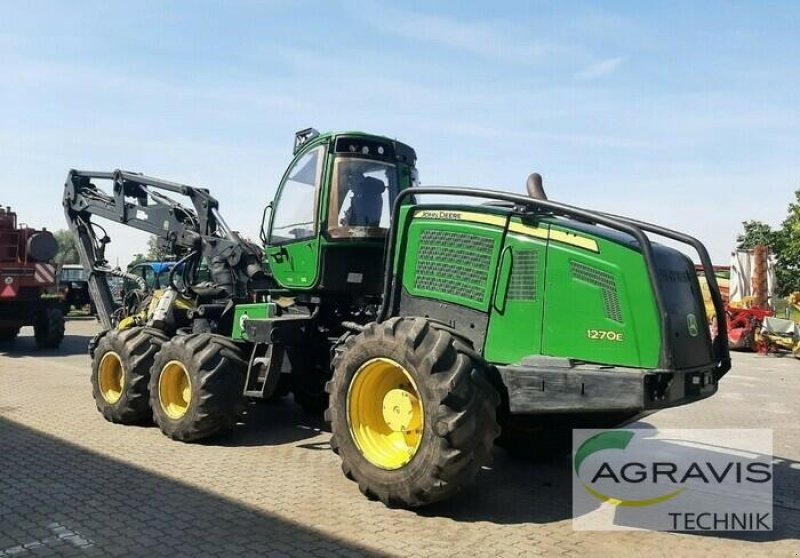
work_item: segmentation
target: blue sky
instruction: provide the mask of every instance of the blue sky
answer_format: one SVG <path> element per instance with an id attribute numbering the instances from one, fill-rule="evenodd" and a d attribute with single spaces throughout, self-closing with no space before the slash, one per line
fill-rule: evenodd
<path id="1" fill-rule="evenodd" d="M 692 233 L 706 242 L 716 262 L 724 263 L 744 218 L 779 224 L 800 178 L 800 2 L 533 2 L 235 1 L 210 2 L 1 2 L 0 7 L 0 204 L 16 206 L 23 220 L 33 225 L 64 228 L 59 198 L 68 168 L 127 169 L 212 188 L 230 225 L 255 237 L 261 213 L 288 162 L 294 130 L 310 126 L 320 129 L 360 129 L 396 137 L 417 148 L 422 183 L 490 187 L 522 192 L 528 172 L 542 172 L 550 199 L 634 216 Z M 124 261 L 144 247 L 145 237 L 112 227 L 111 255 Z"/>

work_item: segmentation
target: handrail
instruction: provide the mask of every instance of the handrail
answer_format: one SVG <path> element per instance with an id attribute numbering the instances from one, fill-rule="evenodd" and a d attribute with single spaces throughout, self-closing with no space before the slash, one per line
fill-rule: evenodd
<path id="1" fill-rule="evenodd" d="M 717 323 L 717 336 L 714 340 L 715 345 L 714 349 L 715 355 L 719 357 L 721 366 L 720 377 L 730 369 L 730 353 L 727 336 L 727 316 L 719 287 L 710 257 L 704 245 L 697 239 L 689 235 L 657 225 L 634 219 L 607 213 L 602 214 L 629 222 L 648 232 L 691 246 L 698 254 L 709 289 L 715 311 Z"/>

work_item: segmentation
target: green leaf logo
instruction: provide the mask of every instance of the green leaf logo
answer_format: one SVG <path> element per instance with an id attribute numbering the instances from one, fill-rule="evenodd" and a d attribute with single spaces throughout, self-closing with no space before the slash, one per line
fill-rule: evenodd
<path id="1" fill-rule="evenodd" d="M 588 457 L 597 452 L 607 450 L 625 450 L 634 436 L 634 432 L 623 430 L 614 430 L 600 433 L 585 440 L 575 453 L 573 464 L 576 476 L 579 476 L 581 466 Z M 582 482 L 583 487 L 589 494 L 602 501 L 616 506 L 635 507 L 641 507 L 653 505 L 669 500 L 686 490 L 685 486 L 662 495 L 645 499 L 623 499 L 605 494 Z"/>

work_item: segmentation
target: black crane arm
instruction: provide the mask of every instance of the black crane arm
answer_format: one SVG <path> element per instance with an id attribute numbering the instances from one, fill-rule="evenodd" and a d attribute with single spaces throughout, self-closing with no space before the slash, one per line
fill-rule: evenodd
<path id="1" fill-rule="evenodd" d="M 69 170 L 65 185 L 63 203 L 66 219 L 71 231 L 76 236 L 81 263 L 89 276 L 89 289 L 104 328 L 112 328 L 112 318 L 115 308 L 106 275 L 112 273 L 105 256 L 105 245 L 111 241 L 103 230 L 100 236 L 93 218 L 98 217 L 155 235 L 161 249 L 198 264 L 203 257 L 208 262 L 212 283 L 203 290 L 204 294 L 217 300 L 246 298 L 250 281 L 263 275 L 263 253 L 258 246 L 242 238 L 228 227 L 219 213 L 217 200 L 205 189 L 172 182 L 128 171 L 98 172 Z M 163 192 L 179 194 L 189 199 L 191 207 L 183 206 Z M 92 180 L 112 181 L 111 194 L 101 189 Z"/>

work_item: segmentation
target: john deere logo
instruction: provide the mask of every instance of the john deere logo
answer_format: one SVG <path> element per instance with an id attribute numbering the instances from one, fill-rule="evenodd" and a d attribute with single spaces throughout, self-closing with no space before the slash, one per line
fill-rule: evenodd
<path id="1" fill-rule="evenodd" d="M 698 335 L 699 331 L 697 321 L 695 315 L 691 313 L 687 315 L 687 323 L 688 329 L 690 336 L 695 337 Z"/>

